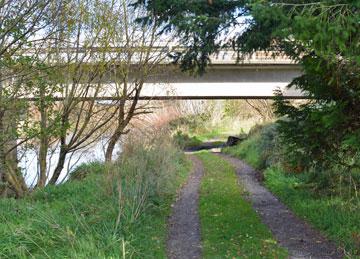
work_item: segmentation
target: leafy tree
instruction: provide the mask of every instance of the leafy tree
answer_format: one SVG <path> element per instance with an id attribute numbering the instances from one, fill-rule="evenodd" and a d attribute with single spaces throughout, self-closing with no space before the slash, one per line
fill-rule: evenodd
<path id="1" fill-rule="evenodd" d="M 217 51 L 222 47 L 233 43 L 233 38 L 229 39 L 222 37 L 229 33 L 235 33 L 236 36 L 238 27 L 244 26 L 244 20 L 239 18 L 246 17 L 249 15 L 248 1 L 244 0 L 233 0 L 235 1 L 221 0 L 210 1 L 202 0 L 198 1 L 176 0 L 166 1 L 168 0 L 139 0 L 133 5 L 138 6 L 144 5 L 152 14 L 138 20 L 144 23 L 152 22 L 152 17 L 156 17 L 157 21 L 163 24 L 163 30 L 159 33 L 167 33 L 171 31 L 176 30 L 181 45 L 186 46 L 187 50 L 181 56 L 181 53 L 173 53 L 173 57 L 175 61 L 179 61 L 182 69 L 186 71 L 190 69 L 202 73 L 209 61 L 209 55 Z"/>

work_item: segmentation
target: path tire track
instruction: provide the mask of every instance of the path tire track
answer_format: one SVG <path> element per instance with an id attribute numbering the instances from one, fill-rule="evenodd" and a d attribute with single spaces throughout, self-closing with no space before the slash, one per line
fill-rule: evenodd
<path id="1" fill-rule="evenodd" d="M 199 189 L 204 170 L 202 163 L 199 159 L 192 155 L 189 156 L 193 163 L 193 169 L 189 177 L 187 182 L 180 191 L 178 198 L 173 207 L 173 210 L 168 222 L 169 230 L 167 242 L 167 250 L 168 258 L 173 259 L 194 259 L 201 258 L 201 243 L 200 222 L 198 212 Z"/>

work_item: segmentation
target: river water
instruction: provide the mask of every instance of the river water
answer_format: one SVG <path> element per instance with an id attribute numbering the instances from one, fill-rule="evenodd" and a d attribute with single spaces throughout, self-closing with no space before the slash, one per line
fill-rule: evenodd
<path id="1" fill-rule="evenodd" d="M 107 144 L 107 139 L 102 139 L 86 147 L 86 149 L 79 150 L 68 154 L 65 164 L 64 168 L 61 173 L 58 183 L 61 183 L 66 181 L 72 171 L 78 166 L 82 164 L 97 161 L 104 161 L 106 142 Z M 36 182 L 39 173 L 38 152 L 33 149 L 28 149 L 26 150 L 20 150 L 18 153 L 19 161 L 19 165 L 25 177 L 25 181 L 28 186 L 34 186 Z M 48 167 L 47 171 L 49 180 L 56 166 L 59 156 L 59 148 L 54 148 L 52 152 L 47 156 L 47 161 Z M 113 159 L 116 159 L 121 151 L 120 145 L 117 145 L 114 151 Z"/>

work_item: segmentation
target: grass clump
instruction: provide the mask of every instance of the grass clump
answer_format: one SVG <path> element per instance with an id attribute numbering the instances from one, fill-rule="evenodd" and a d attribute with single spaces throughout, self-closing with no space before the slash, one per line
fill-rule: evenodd
<path id="1" fill-rule="evenodd" d="M 50 186 L 35 192 L 22 200 L 8 199 L 0 199 L 0 258 L 129 258 L 165 258 L 166 222 L 178 187 L 184 181 L 189 170 L 189 164 L 182 153 L 170 143 L 169 139 L 162 136 L 154 140 L 143 141 L 135 141 L 124 147 L 124 152 L 120 160 L 112 164 L 106 164 L 96 163 L 81 167 L 78 171 L 87 171 L 87 177 L 80 177 L 81 181 L 70 181 L 60 186 Z"/>
<path id="2" fill-rule="evenodd" d="M 226 161 L 210 153 L 201 153 L 197 156 L 204 162 L 205 172 L 201 185 L 199 210 L 201 223 L 201 229 L 203 244 L 203 254 L 204 258 L 287 258 L 287 252 L 277 245 L 270 231 L 261 221 L 249 202 L 244 199 L 245 192 L 238 184 L 234 168 Z"/>
<path id="3" fill-rule="evenodd" d="M 224 153 L 229 154 L 233 156 L 241 158 L 245 160 L 252 166 L 256 168 L 260 168 L 263 167 L 263 161 L 260 156 L 260 150 L 258 144 L 259 136 L 255 136 L 257 137 L 247 139 L 242 142 L 241 145 L 237 145 L 232 147 L 227 147 L 222 150 Z"/>

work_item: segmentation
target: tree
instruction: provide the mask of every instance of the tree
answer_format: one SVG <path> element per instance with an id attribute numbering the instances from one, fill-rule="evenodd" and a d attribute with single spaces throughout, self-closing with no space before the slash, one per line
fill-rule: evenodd
<path id="1" fill-rule="evenodd" d="M 25 95 L 29 92 L 29 86 L 26 82 L 31 77 L 33 70 L 29 68 L 38 58 L 37 47 L 51 35 L 51 31 L 44 28 L 48 26 L 51 17 L 49 11 L 51 1 L 32 0 L 26 1 L 20 1 L 6 0 L 1 2 L 0 11 L 2 19 L 0 23 L 0 193 L 10 190 L 18 196 L 23 195 L 25 187 L 24 181 L 17 167 L 16 148 L 18 144 L 16 139 L 18 134 L 17 128 L 18 124 L 18 118 L 16 115 L 23 109 L 24 103 L 18 101 L 14 101 Z M 33 51 L 28 51 L 31 47 Z M 41 35 L 38 33 L 42 31 Z"/>
<path id="2" fill-rule="evenodd" d="M 115 46 L 115 51 L 113 52 L 112 65 L 110 71 L 113 75 L 114 87 L 112 94 L 120 100 L 113 104 L 117 109 L 115 118 L 113 123 L 114 127 L 111 131 L 105 154 L 105 160 L 109 162 L 112 160 L 114 149 L 121 136 L 128 132 L 128 126 L 132 119 L 141 115 L 151 112 L 151 108 L 146 101 L 140 102 L 139 98 L 147 78 L 159 71 L 159 67 L 167 56 L 167 42 L 171 40 L 171 36 L 161 41 L 157 40 L 158 24 L 155 19 L 151 22 L 144 24 L 137 23 L 136 19 L 145 15 L 145 10 L 140 8 L 136 9 L 128 5 L 133 1 L 124 0 L 120 0 L 118 4 L 119 8 L 113 14 L 121 19 L 112 19 L 114 22 L 113 26 L 114 30 L 110 45 Z"/>
<path id="3" fill-rule="evenodd" d="M 360 167 L 360 144 L 359 140 L 360 126 L 359 116 L 360 94 L 360 51 L 359 47 L 360 33 L 358 22 L 360 15 L 359 3 L 346 1 L 331 2 L 327 1 L 307 6 L 291 6 L 286 13 L 286 18 L 274 34 L 284 39 L 282 44 L 285 51 L 300 63 L 304 70 L 303 75 L 295 79 L 291 84 L 306 92 L 313 100 L 297 107 L 281 99 L 277 100 L 275 107 L 279 116 L 286 116 L 286 120 L 279 121 L 280 131 L 287 143 L 287 151 L 295 157 L 304 161 L 307 168 L 313 168 L 318 171 L 327 170 L 334 170 L 334 166 L 338 166 L 337 171 L 346 173 L 350 178 L 349 183 L 351 184 L 351 170 Z M 293 24 L 287 31 L 283 29 L 289 23 Z M 295 40 L 291 42 L 285 42 L 290 36 Z"/>
<path id="4" fill-rule="evenodd" d="M 193 70 L 199 73 L 203 73 L 206 66 L 210 61 L 209 56 L 224 46 L 230 46 L 234 40 L 239 34 L 245 23 L 243 17 L 248 17 L 249 13 L 249 1 L 243 0 L 230 1 L 226 0 L 206 1 L 194 1 L 178 0 L 174 1 L 160 0 L 138 0 L 134 5 L 135 7 L 144 6 L 149 10 L 151 15 L 146 16 L 137 20 L 145 24 L 153 20 L 153 16 L 163 27 L 161 33 L 167 33 L 175 30 L 180 44 L 187 47 L 185 53 L 173 53 L 174 60 L 178 62 L 183 70 Z M 229 34 L 235 36 L 230 38 L 224 36 Z"/>
<path id="5" fill-rule="evenodd" d="M 119 0 L 44 1 L 40 0 L 18 1 L 8 0 L 0 4 L 2 16 L 0 35 L 0 187 L 1 194 L 10 188 L 19 198 L 30 189 L 40 188 L 48 184 L 59 183 L 63 169 L 75 152 L 86 148 L 106 133 L 111 133 L 106 155 L 111 158 L 115 144 L 126 129 L 133 117 L 149 112 L 147 102 L 139 102 L 139 96 L 146 79 L 166 55 L 163 47 L 159 47 L 157 52 L 152 50 L 158 42 L 156 37 L 157 27 L 156 21 L 142 26 L 134 20 L 143 10 L 134 10 L 128 6 L 133 1 Z M 38 164 L 38 174 L 31 186 L 25 185 L 24 174 L 17 164 L 19 150 L 29 150 L 37 152 Z M 113 94 L 114 102 L 103 102 L 98 99 Z M 57 156 L 55 169 L 50 165 L 48 156 Z M 114 79 L 115 87 L 110 92 L 108 82 L 109 78 Z M 136 15 L 130 15 L 133 10 Z"/>
<path id="6" fill-rule="evenodd" d="M 56 62 L 60 67 L 59 74 L 56 81 L 51 83 L 60 85 L 60 91 L 57 93 L 61 100 L 57 108 L 58 116 L 59 120 L 55 138 L 59 145 L 52 145 L 59 153 L 57 163 L 49 181 L 49 184 L 56 184 L 59 179 L 68 155 L 85 147 L 96 140 L 104 126 L 108 124 L 114 114 L 107 105 L 102 105 L 97 102 L 97 98 L 102 94 L 104 85 L 102 81 L 107 72 L 110 62 L 108 55 L 110 48 L 110 42 L 112 35 L 111 22 L 108 18 L 108 14 L 112 11 L 115 5 L 115 1 L 80 1 L 78 2 L 70 2 L 62 8 L 64 11 L 61 22 L 59 23 L 61 34 L 57 43 L 54 54 Z M 44 156 L 40 159 L 43 161 L 47 156 Z M 42 153 L 47 154 L 46 150 Z"/>

